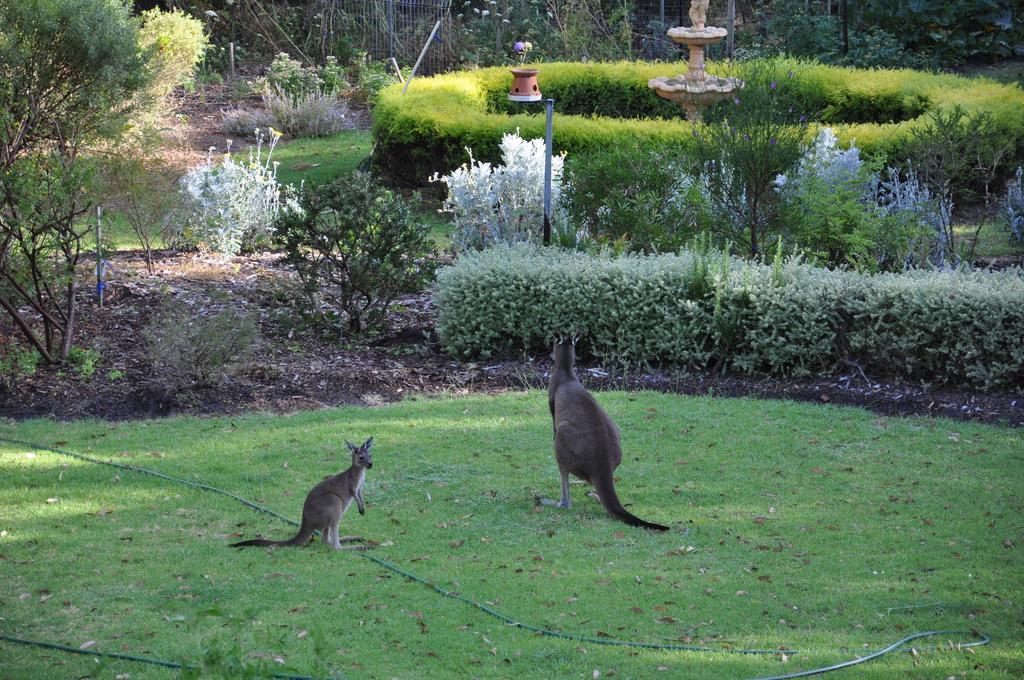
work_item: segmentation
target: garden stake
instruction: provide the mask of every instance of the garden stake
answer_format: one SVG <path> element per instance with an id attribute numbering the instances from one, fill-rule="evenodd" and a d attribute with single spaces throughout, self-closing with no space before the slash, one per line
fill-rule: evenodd
<path id="1" fill-rule="evenodd" d="M 102 207 L 97 205 L 96 210 L 96 270 L 97 282 L 96 286 L 99 308 L 103 308 L 104 290 L 104 265 L 102 257 L 101 244 L 101 227 Z"/>
<path id="2" fill-rule="evenodd" d="M 419 67 L 429 47 L 441 25 L 441 20 L 439 19 L 435 24 L 414 65 L 408 80 L 405 83 L 402 90 L 403 94 L 405 93 L 414 77 L 415 77 Z"/>
<path id="3" fill-rule="evenodd" d="M 718 648 L 690 645 L 653 643 L 592 637 L 550 630 L 518 621 L 486 605 L 455 592 L 446 590 L 432 582 L 411 573 L 392 563 L 365 553 L 357 553 L 358 557 L 364 558 L 413 582 L 424 585 L 438 594 L 467 604 L 513 627 L 545 636 L 596 645 L 658 650 L 771 656 L 783 654 L 793 656 L 808 652 L 786 648 L 772 649 L 752 649 Z M 99 465 L 104 465 L 154 477 L 226 496 L 260 512 L 268 514 L 296 527 L 298 522 L 271 509 L 248 500 L 231 492 L 199 482 L 176 477 L 150 469 L 96 458 L 82 454 L 22 440 L 0 437 L 0 442 L 52 453 Z M 980 639 L 957 645 L 960 650 L 986 645 L 991 641 L 988 635 L 975 631 L 953 630 L 938 630 L 914 633 L 882 649 L 861 657 L 830 666 L 787 675 L 763 677 L 755 680 L 780 680 L 817 675 L 863 663 L 900 649 L 908 642 L 925 637 L 948 636 L 973 636 Z M 108 653 L 102 654 L 65 647 L 53 643 L 25 640 L 0 634 L 0 640 L 99 656 L 114 656 Z M 169 663 L 137 657 L 118 656 L 114 658 L 162 664 Z"/>

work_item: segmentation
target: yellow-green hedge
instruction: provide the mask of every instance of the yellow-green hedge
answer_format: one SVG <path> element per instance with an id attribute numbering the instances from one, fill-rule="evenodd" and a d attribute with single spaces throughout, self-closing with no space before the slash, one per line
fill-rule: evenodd
<path id="1" fill-rule="evenodd" d="M 835 128 L 842 143 L 854 141 L 865 153 L 879 155 L 890 161 L 900 160 L 900 152 L 911 130 L 925 123 L 929 111 L 959 105 L 968 111 L 989 111 L 1006 136 L 1015 142 L 1017 158 L 1024 154 L 1024 93 L 1019 86 L 1001 84 L 985 79 L 972 79 L 907 70 L 850 69 L 784 59 L 777 64 L 780 71 L 794 73 L 781 84 L 801 109 L 820 113 L 819 120 Z M 403 96 L 400 84 L 382 90 L 374 112 L 375 157 L 378 168 L 398 181 L 420 185 L 435 171 L 446 172 L 466 161 L 467 146 L 478 158 L 494 161 L 501 135 L 519 129 L 527 139 L 544 136 L 543 107 L 508 103 L 506 96 L 512 77 L 507 68 L 490 68 L 415 79 Z M 549 63 L 538 65 L 542 91 L 556 99 L 555 149 L 575 153 L 632 139 L 686 142 L 692 135 L 692 126 L 680 117 L 678 109 L 647 88 L 649 78 L 677 74 L 680 64 L 625 63 Z"/>

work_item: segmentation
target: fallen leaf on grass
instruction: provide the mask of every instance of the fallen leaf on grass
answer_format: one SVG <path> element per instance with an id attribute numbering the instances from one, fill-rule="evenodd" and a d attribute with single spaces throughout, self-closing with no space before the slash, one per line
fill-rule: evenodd
<path id="1" fill-rule="evenodd" d="M 675 549 L 670 550 L 666 552 L 666 556 L 682 555 L 689 554 L 693 553 L 697 551 L 697 547 L 690 545 L 685 546 L 681 546 Z"/>
<path id="2" fill-rule="evenodd" d="M 95 640 L 90 640 L 80 645 L 79 649 L 81 650 L 85 650 L 90 648 L 96 645 L 97 644 Z"/>

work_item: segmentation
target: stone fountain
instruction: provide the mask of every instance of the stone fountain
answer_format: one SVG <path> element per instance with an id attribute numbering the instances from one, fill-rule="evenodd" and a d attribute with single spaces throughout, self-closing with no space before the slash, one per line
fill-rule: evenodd
<path id="1" fill-rule="evenodd" d="M 743 81 L 735 78 L 708 75 L 704 69 L 704 48 L 723 39 L 728 33 L 725 28 L 706 26 L 706 16 L 709 0 L 692 0 L 689 12 L 693 27 L 677 27 L 669 29 L 667 33 L 672 40 L 689 47 L 688 73 L 674 77 L 660 77 L 649 80 L 649 87 L 655 90 L 659 96 L 679 104 L 684 108 L 690 121 L 701 120 L 700 108 L 728 98 L 736 91 L 743 87 Z"/>

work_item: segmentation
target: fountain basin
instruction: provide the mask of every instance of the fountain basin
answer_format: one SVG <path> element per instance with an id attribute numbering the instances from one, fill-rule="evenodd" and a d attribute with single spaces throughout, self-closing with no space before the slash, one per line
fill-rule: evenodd
<path id="1" fill-rule="evenodd" d="M 668 30 L 667 34 L 671 39 L 677 43 L 688 45 L 705 46 L 717 42 L 726 37 L 728 33 L 727 29 L 719 27 L 705 27 L 701 29 L 697 29 L 690 27 L 676 27 Z"/>

